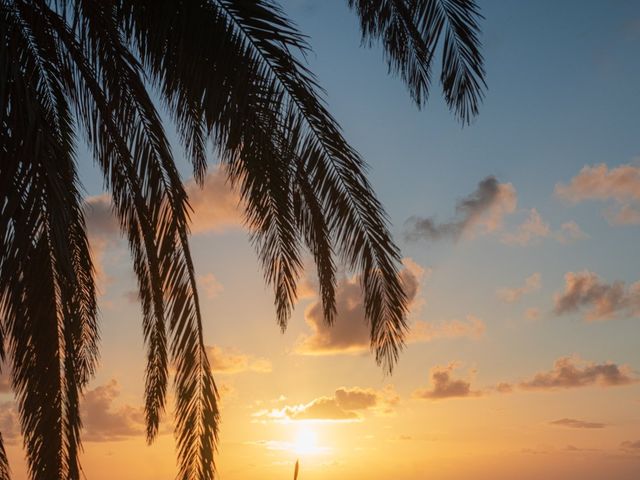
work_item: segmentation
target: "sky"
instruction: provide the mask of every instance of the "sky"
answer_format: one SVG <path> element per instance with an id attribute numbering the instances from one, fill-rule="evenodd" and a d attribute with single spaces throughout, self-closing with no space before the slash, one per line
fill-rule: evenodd
<path id="1" fill-rule="evenodd" d="M 237 199 L 212 161 L 204 190 L 195 187 L 179 148 L 175 150 L 194 209 L 191 242 L 201 295 L 206 345 L 223 405 L 218 461 L 219 479 L 272 480 L 292 477 L 294 462 L 300 460 L 300 479 L 564 479 L 636 479 L 640 473 L 640 263 L 637 251 L 640 227 L 640 3 L 633 1 L 480 1 L 488 90 L 477 119 L 463 128 L 446 107 L 436 87 L 427 106 L 418 111 L 400 79 L 388 75 L 380 48 L 361 48 L 357 19 L 343 0 L 287 0 L 282 7 L 308 36 L 313 49 L 308 63 L 327 92 L 327 103 L 348 139 L 369 163 L 369 177 L 390 218 L 391 229 L 403 256 L 402 276 L 410 295 L 410 334 L 393 375 L 386 375 L 370 353 L 357 277 L 344 270 L 338 289 L 338 317 L 332 330 L 323 325 L 311 260 L 297 306 L 285 333 L 276 324 L 272 292 L 266 287 L 237 208 Z M 83 400 L 84 437 L 83 469 L 90 480 L 174 478 L 176 469 L 170 414 L 165 415 L 159 438 L 151 447 L 145 443 L 143 417 L 144 353 L 140 314 L 130 256 L 109 213 L 108 199 L 91 157 L 80 153 L 79 166 L 88 203 L 87 223 L 98 271 L 102 335 L 100 367 Z M 26 478 L 15 406 L 5 383 L 1 383 L 0 424 L 16 479 Z"/>

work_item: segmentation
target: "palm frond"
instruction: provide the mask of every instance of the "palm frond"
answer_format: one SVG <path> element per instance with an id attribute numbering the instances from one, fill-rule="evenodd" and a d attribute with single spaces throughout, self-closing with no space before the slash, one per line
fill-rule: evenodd
<path id="1" fill-rule="evenodd" d="M 85 1 L 80 6 L 84 24 L 80 23 L 80 43 L 52 11 L 48 14 L 78 72 L 81 90 L 72 90 L 79 108 L 92 123 L 87 122 L 85 126 L 112 193 L 113 203 L 134 255 L 134 265 L 139 281 L 144 314 L 144 331 L 148 346 L 148 362 L 146 391 L 147 435 L 150 442 L 157 433 L 159 418 L 166 398 L 167 360 L 165 321 L 169 326 L 172 361 L 176 368 L 176 433 L 180 458 L 180 478 L 211 478 L 214 470 L 213 456 L 218 423 L 217 394 L 205 352 L 194 270 L 189 251 L 187 232 L 186 196 L 169 150 L 159 118 L 144 88 L 140 71 L 120 38 L 113 3 Z M 107 99 L 107 93 L 120 99 L 115 109 Z M 89 35 L 97 31 L 105 32 L 104 36 L 93 38 Z"/>
<path id="2" fill-rule="evenodd" d="M 9 464 L 4 445 L 3 438 L 0 432 L 0 480 L 11 480 L 10 469 Z"/>
<path id="3" fill-rule="evenodd" d="M 276 272 L 265 270 L 265 276 L 274 288 L 279 324 L 285 325 L 296 295 L 295 286 L 298 273 L 298 236 L 291 227 L 295 226 L 294 191 L 300 191 L 295 172 L 308 171 L 318 207 L 314 226 L 325 224 L 329 234 L 323 249 L 315 248 L 317 265 L 333 265 L 332 250 L 362 275 L 368 318 L 372 329 L 372 345 L 378 361 L 391 368 L 403 343 L 405 300 L 397 275 L 398 252 L 388 233 L 385 215 L 364 175 L 365 164 L 344 139 L 339 128 L 318 97 L 316 80 L 292 52 L 307 50 L 306 40 L 270 1 L 221 1 L 176 6 L 171 2 L 154 2 L 152 7 L 144 2 L 128 2 L 124 18 L 131 18 L 130 33 L 137 44 L 146 69 L 152 72 L 161 92 L 181 92 L 166 96 L 165 104 L 190 112 L 189 104 L 202 104 L 203 123 L 211 134 L 221 159 L 229 168 L 231 179 L 244 192 L 249 223 L 257 218 L 256 212 L 277 212 L 278 221 L 251 225 L 259 256 L 267 268 L 277 267 Z M 330 269 L 323 272 L 324 298 L 331 299 L 332 291 Z M 290 171 L 287 182 L 261 184 Z M 326 319 L 331 319 L 331 300 L 326 303 Z M 303 169 L 295 164 L 301 162 L 307 166 Z M 317 221 L 321 211 L 324 222 Z"/>
<path id="4" fill-rule="evenodd" d="M 61 83 L 61 57 L 46 27 L 27 5 L 16 1 L 16 9 L 3 10 L 3 22 L 9 31 L 6 39 L 21 59 L 7 74 L 7 87 L 3 94 L 9 128 L 2 132 L 8 154 L 2 164 L 12 175 L 4 187 L 3 197 L 8 199 L 2 214 L 0 238 L 4 241 L 5 251 L 0 261 L 1 289 L 0 299 L 12 362 L 12 382 L 16 392 L 29 468 L 33 476 L 79 478 L 78 451 L 80 447 L 79 396 L 95 368 L 98 338 L 93 274 L 78 191 L 74 160 L 74 126 Z"/>
<path id="5" fill-rule="evenodd" d="M 477 115 L 486 87 L 483 57 L 480 52 L 479 21 L 482 17 L 479 8 L 474 0 L 348 0 L 348 4 L 359 15 L 364 42 L 370 45 L 375 41 L 381 41 L 390 71 L 399 74 L 406 83 L 412 97 L 419 107 L 426 102 L 429 93 L 433 59 L 440 44 L 442 44 L 442 62 L 440 79 L 445 99 L 448 105 L 463 123 L 468 123 Z"/>
<path id="6" fill-rule="evenodd" d="M 316 264 L 325 319 L 330 324 L 335 317 L 336 259 L 360 275 L 373 350 L 379 363 L 391 370 L 403 345 L 407 301 L 398 273 L 400 254 L 389 234 L 386 215 L 366 178 L 364 160 L 346 143 L 339 126 L 324 106 L 321 88 L 302 60 L 309 48 L 305 38 L 272 0 L 205 0 L 198 2 L 135 0 L 3 0 L 0 6 L 0 249 L 0 359 L 8 350 L 31 478 L 79 478 L 80 426 L 79 399 L 96 366 L 98 336 L 96 294 L 75 164 L 75 137 L 84 136 L 101 170 L 119 223 L 129 243 L 140 293 L 146 349 L 145 406 L 148 442 L 155 438 L 166 402 L 169 361 L 175 366 L 175 412 L 179 479 L 212 480 L 219 419 L 217 391 L 205 351 L 195 272 L 188 244 L 189 205 L 162 124 L 148 88 L 153 85 L 174 122 L 197 181 L 204 180 L 209 142 L 244 199 L 246 220 L 267 282 L 274 288 L 277 321 L 284 330 L 296 300 L 304 246 L 310 250 Z M 441 79 L 448 104 L 466 123 L 476 113 L 484 88 L 484 73 L 478 44 L 478 9 L 472 0 L 349 0 L 360 16 L 365 41 L 382 40 L 390 69 L 404 78 L 417 105 L 423 105 L 430 87 L 430 70 L 436 47 L 443 42 Z M 9 472 L 0 440 L 0 480 Z"/>

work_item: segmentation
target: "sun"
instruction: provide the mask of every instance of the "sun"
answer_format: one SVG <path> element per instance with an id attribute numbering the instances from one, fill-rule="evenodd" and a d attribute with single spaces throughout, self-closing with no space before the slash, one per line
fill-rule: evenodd
<path id="1" fill-rule="evenodd" d="M 317 437 L 315 432 L 310 427 L 306 426 L 302 426 L 298 429 L 293 446 L 296 453 L 300 455 L 306 455 L 315 453 L 318 449 L 317 444 Z"/>

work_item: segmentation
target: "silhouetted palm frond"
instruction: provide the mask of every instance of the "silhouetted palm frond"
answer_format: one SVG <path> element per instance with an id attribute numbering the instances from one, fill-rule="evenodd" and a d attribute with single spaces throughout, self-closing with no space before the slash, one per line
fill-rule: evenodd
<path id="1" fill-rule="evenodd" d="M 439 44 L 442 43 L 442 62 L 440 79 L 446 102 L 464 124 L 477 114 L 486 84 L 483 58 L 480 52 L 479 21 L 482 17 L 475 0 L 348 0 L 349 5 L 357 12 L 360 18 L 364 41 L 370 44 L 379 39 L 383 46 L 390 71 L 400 74 L 407 85 L 414 101 L 421 107 L 427 99 L 430 87 L 433 59 Z"/>
<path id="2" fill-rule="evenodd" d="M 213 479 L 219 415 L 216 388 L 204 347 L 202 320 L 188 240 L 189 204 L 159 115 L 148 91 L 151 86 L 173 120 L 197 181 L 203 182 L 207 166 L 207 145 L 213 143 L 217 157 L 244 200 L 246 221 L 266 278 L 274 290 L 277 321 L 285 329 L 295 303 L 304 250 L 309 249 L 315 261 L 326 322 L 335 318 L 336 267 L 338 260 L 360 275 L 372 348 L 378 361 L 390 372 L 402 347 L 405 330 L 406 299 L 398 274 L 400 254 L 389 233 L 386 216 L 365 175 L 366 164 L 345 140 L 339 126 L 324 106 L 316 79 L 303 63 L 308 41 L 270 0 L 206 0 L 190 2 L 139 0 L 1 0 L 0 19 L 0 358 L 6 343 L 31 478 L 79 479 L 80 435 L 79 399 L 96 366 L 98 333 L 95 285 L 76 170 L 75 142 L 85 139 L 103 175 L 116 216 L 131 250 L 143 312 L 142 324 L 147 351 L 145 406 L 148 442 L 155 438 L 166 403 L 170 363 L 175 369 L 175 418 L 180 480 Z M 466 122 L 476 112 L 483 85 L 482 59 L 477 49 L 477 9 L 472 2 L 437 0 L 349 2 L 361 16 L 365 39 L 382 38 L 392 69 L 402 75 L 420 106 L 429 88 L 429 70 L 435 46 L 444 34 L 443 83 L 447 101 Z M 0 480 L 9 475 L 4 450 L 0 448 Z"/>
<path id="3" fill-rule="evenodd" d="M 10 470 L 9 465 L 4 446 L 2 435 L 0 433 L 0 480 L 10 480 Z"/>

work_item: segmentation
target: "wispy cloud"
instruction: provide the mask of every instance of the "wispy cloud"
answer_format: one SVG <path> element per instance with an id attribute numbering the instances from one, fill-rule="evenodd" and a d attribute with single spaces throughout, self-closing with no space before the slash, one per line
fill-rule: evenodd
<path id="1" fill-rule="evenodd" d="M 210 299 L 216 298 L 224 289 L 223 285 L 219 281 L 214 274 L 210 272 L 202 275 L 198 275 L 197 279 L 199 284 L 199 289 L 204 292 L 207 298 Z"/>
<path id="2" fill-rule="evenodd" d="M 501 237 L 502 242 L 511 245 L 516 245 L 525 246 L 530 244 L 537 239 L 548 237 L 552 232 L 548 223 L 544 222 L 537 209 L 533 208 L 529 212 L 527 219 L 513 232 L 506 233 Z"/>
<path id="3" fill-rule="evenodd" d="M 579 226 L 575 221 L 564 222 L 558 230 L 553 230 L 549 224 L 543 220 L 537 209 L 531 208 L 524 222 L 517 227 L 514 231 L 504 233 L 501 238 L 501 242 L 507 245 L 524 247 L 534 244 L 544 239 L 552 239 L 563 244 L 570 244 L 583 239 L 588 238 L 588 236 Z"/>
<path id="4" fill-rule="evenodd" d="M 597 422 L 593 422 L 575 419 L 569 418 L 563 418 L 549 422 L 551 425 L 564 427 L 578 429 L 603 429 L 606 425 L 602 423 Z"/>
<path id="5" fill-rule="evenodd" d="M 457 319 L 447 320 L 438 322 L 420 321 L 420 320 L 413 322 L 407 340 L 408 343 L 419 342 L 427 342 L 438 339 L 468 338 L 477 339 L 481 338 L 485 334 L 486 328 L 485 323 L 479 318 L 473 315 L 467 315 L 465 322 Z"/>
<path id="6" fill-rule="evenodd" d="M 500 288 L 496 293 L 499 299 L 506 303 L 514 303 L 519 301 L 523 295 L 531 293 L 540 289 L 541 285 L 541 273 L 536 272 L 525 279 L 523 286 L 509 288 L 509 287 Z"/>

